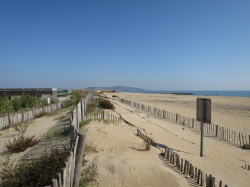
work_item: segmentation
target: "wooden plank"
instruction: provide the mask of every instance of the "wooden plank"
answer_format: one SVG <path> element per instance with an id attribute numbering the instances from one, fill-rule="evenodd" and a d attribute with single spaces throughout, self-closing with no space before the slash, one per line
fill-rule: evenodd
<path id="1" fill-rule="evenodd" d="M 231 130 L 229 128 L 229 136 L 228 141 L 231 142 L 231 137 L 230 139 L 231 135 Z"/>
<path id="2" fill-rule="evenodd" d="M 241 136 L 239 131 L 239 143 L 241 146 Z"/>
<path id="3" fill-rule="evenodd" d="M 200 178 L 201 170 L 199 168 L 198 172 L 197 179 L 196 183 L 199 184 L 200 184 Z"/>
<path id="4" fill-rule="evenodd" d="M 204 175 L 202 171 L 201 172 L 201 183 L 200 183 L 202 187 L 204 184 Z"/>
<path id="5" fill-rule="evenodd" d="M 247 136 L 248 135 L 244 134 L 245 142 L 245 144 L 249 144 L 247 142 Z"/>
<path id="6" fill-rule="evenodd" d="M 211 187 L 215 187 L 215 177 L 211 176 L 211 177 L 210 181 L 211 179 L 210 184 Z"/>
<path id="7" fill-rule="evenodd" d="M 183 157 L 181 160 L 181 172 L 183 172 Z"/>
<path id="8" fill-rule="evenodd" d="M 207 174 L 205 174 L 206 183 L 206 187 L 210 187 L 210 176 L 207 176 Z"/>
<path id="9" fill-rule="evenodd" d="M 245 143 L 244 140 L 243 133 L 241 133 L 242 141 L 242 145 L 246 144 Z"/>
<path id="10" fill-rule="evenodd" d="M 187 166 L 187 161 L 185 160 L 183 173 L 185 174 Z"/>
<path id="11" fill-rule="evenodd" d="M 187 174 L 189 177 L 190 172 L 190 168 L 191 164 L 188 160 L 187 169 Z"/>
<path id="12" fill-rule="evenodd" d="M 195 180 L 197 180 L 197 175 L 198 175 L 196 166 L 195 169 Z"/>
<path id="13" fill-rule="evenodd" d="M 192 171 L 193 165 L 190 163 L 188 175 L 192 178 Z"/>
<path id="14" fill-rule="evenodd" d="M 222 181 L 220 179 L 219 186 L 220 187 L 222 187 Z"/>

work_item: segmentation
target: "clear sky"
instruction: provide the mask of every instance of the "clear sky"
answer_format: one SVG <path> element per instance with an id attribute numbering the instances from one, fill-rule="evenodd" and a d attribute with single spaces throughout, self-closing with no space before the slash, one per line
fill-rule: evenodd
<path id="1" fill-rule="evenodd" d="M 49 0 L 0 0 L 0 87 L 45 87 L 68 88 L 79 88 L 85 86 L 115 86 L 119 85 L 161 90 L 250 90 L 250 0 L 81 0 L 77 1 Z"/>

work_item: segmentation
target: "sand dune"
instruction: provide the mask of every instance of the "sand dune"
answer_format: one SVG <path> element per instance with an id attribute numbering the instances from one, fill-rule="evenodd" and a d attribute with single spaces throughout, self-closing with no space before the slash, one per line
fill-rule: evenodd
<path id="1" fill-rule="evenodd" d="M 199 133 L 192 130 L 176 124 L 170 123 L 163 119 L 159 119 L 149 114 L 131 107 L 125 104 L 120 103 L 118 99 L 112 97 L 113 94 L 106 94 L 115 105 L 115 111 L 122 115 L 122 117 L 132 123 L 137 127 L 145 130 L 149 136 L 153 138 L 157 142 L 165 145 L 175 150 L 183 158 L 185 158 L 208 174 L 212 174 L 216 179 L 218 185 L 218 180 L 222 180 L 224 184 L 231 186 L 249 186 L 250 178 L 250 172 L 242 168 L 246 164 L 250 164 L 250 152 L 242 149 L 234 145 L 226 143 L 212 137 L 205 137 L 204 142 L 205 140 L 204 158 L 199 157 L 200 146 L 199 148 L 200 137 Z M 213 98 L 214 106 L 213 118 L 216 123 L 227 125 L 239 131 L 245 129 L 249 129 L 247 121 L 248 117 L 248 104 L 249 98 L 235 98 L 217 97 Z M 136 101 L 152 106 L 174 112 L 193 117 L 195 116 L 195 96 L 157 95 L 138 94 L 122 93 L 118 93 L 118 97 Z M 137 143 L 137 137 L 133 133 L 129 135 L 125 129 L 132 127 L 124 126 L 123 130 L 111 125 L 108 135 L 111 132 L 119 135 L 113 137 L 113 141 L 110 141 L 111 146 L 116 147 L 113 151 L 116 151 L 117 156 L 113 157 L 115 162 L 113 162 L 115 168 L 123 167 L 122 160 L 126 154 L 122 152 L 126 149 L 122 148 L 117 144 L 122 138 L 123 146 L 128 147 L 132 144 L 136 147 L 140 146 L 140 139 Z M 165 175 L 173 174 L 164 164 L 159 161 L 158 155 L 161 151 L 157 149 L 153 149 L 149 152 L 140 152 L 133 155 L 135 150 L 127 148 L 128 154 L 132 159 L 139 158 L 141 163 L 136 167 L 142 167 L 142 162 L 155 164 L 152 164 L 167 171 Z M 153 180 L 157 173 L 162 173 L 158 171 L 151 174 L 153 175 L 145 174 L 150 180 L 144 183 L 149 186 L 149 181 Z M 174 175 L 174 179 L 179 181 L 184 177 L 176 173 L 179 178 Z M 226 112 L 225 108 L 232 113 L 234 113 L 233 117 L 229 115 L 224 115 Z M 108 176 L 103 169 L 101 174 L 107 177 L 102 180 L 107 180 Z M 136 181 L 127 186 L 139 186 Z M 100 152 L 98 157 L 92 160 L 96 160 L 103 156 Z M 157 181 L 163 180 L 165 184 L 164 178 L 159 177 Z M 109 152 L 109 150 L 104 147 L 103 150 Z M 104 137 L 99 141 L 106 141 Z M 97 141 L 98 137 L 91 139 Z M 170 183 L 170 186 L 178 184 Z M 133 172 L 138 173 L 140 169 Z M 240 125 L 235 127 L 235 123 Z M 156 185 L 154 186 L 160 186 L 160 183 Z M 117 186 L 124 184 L 117 184 Z M 243 107 L 241 108 L 241 103 Z M 222 123 L 226 121 L 227 123 Z M 117 182 L 122 179 L 117 180 Z"/>
<path id="2" fill-rule="evenodd" d="M 99 187 L 114 186 L 114 187 L 121 186 L 134 187 L 147 186 L 151 187 L 166 186 L 174 187 L 189 186 L 188 182 L 183 177 L 179 175 L 171 169 L 165 166 L 159 158 L 158 155 L 161 151 L 157 148 L 153 148 L 149 151 L 144 151 L 143 141 L 135 135 L 136 127 L 131 127 L 124 123 L 116 124 L 112 123 L 108 124 L 93 121 L 88 125 L 87 136 L 87 144 L 92 144 L 97 146 L 98 153 L 89 154 L 84 158 L 88 161 L 88 165 L 94 164 L 97 165 L 97 170 L 98 174 L 97 181 Z"/>

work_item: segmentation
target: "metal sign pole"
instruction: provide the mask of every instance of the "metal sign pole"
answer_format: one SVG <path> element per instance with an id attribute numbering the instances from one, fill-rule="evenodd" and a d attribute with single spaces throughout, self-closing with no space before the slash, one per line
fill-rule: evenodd
<path id="1" fill-rule="evenodd" d="M 200 157 L 203 157 L 203 148 L 204 140 L 203 142 L 204 130 L 204 122 L 201 122 L 201 135 L 200 148 Z"/>
<path id="2" fill-rule="evenodd" d="M 204 123 L 211 124 L 211 99 L 203 98 L 197 98 L 197 121 L 199 121 L 201 122 L 200 129 L 201 136 L 200 141 L 200 157 L 203 157 L 204 145 Z"/>

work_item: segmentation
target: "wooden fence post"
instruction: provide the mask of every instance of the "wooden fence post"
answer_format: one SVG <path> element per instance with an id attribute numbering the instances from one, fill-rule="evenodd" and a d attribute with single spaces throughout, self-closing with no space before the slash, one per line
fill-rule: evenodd
<path id="1" fill-rule="evenodd" d="M 181 160 L 181 169 L 180 167 L 181 171 L 180 169 L 181 173 L 183 170 L 183 157 Z"/>
<path id="2" fill-rule="evenodd" d="M 200 184 L 200 177 L 201 171 L 202 170 L 198 169 L 197 181 L 195 182 L 198 184 Z"/>
<path id="3" fill-rule="evenodd" d="M 195 167 L 195 175 L 194 176 L 196 181 L 197 179 L 197 167 Z"/>
<path id="4" fill-rule="evenodd" d="M 222 181 L 220 179 L 219 186 L 220 187 L 222 187 Z"/>
<path id="5" fill-rule="evenodd" d="M 187 161 L 185 159 L 184 167 L 183 174 L 185 174 L 187 165 Z"/>
<path id="6" fill-rule="evenodd" d="M 216 125 L 216 132 L 215 137 L 218 137 L 218 125 Z"/>
<path id="7" fill-rule="evenodd" d="M 204 183 L 204 179 L 203 181 L 204 178 L 204 175 L 202 171 L 201 172 L 201 185 L 202 187 Z"/>
<path id="8" fill-rule="evenodd" d="M 79 134 L 79 137 L 76 153 L 75 170 L 74 172 L 75 172 L 74 178 L 73 187 L 79 187 L 79 184 L 81 172 L 82 160 L 83 160 L 84 148 L 86 136 L 82 134 Z"/>
<path id="9" fill-rule="evenodd" d="M 210 183 L 211 187 L 215 187 L 215 177 L 211 176 L 211 180 Z"/>
<path id="10" fill-rule="evenodd" d="M 239 133 L 239 142 L 241 146 L 241 140 L 240 131 Z"/>

